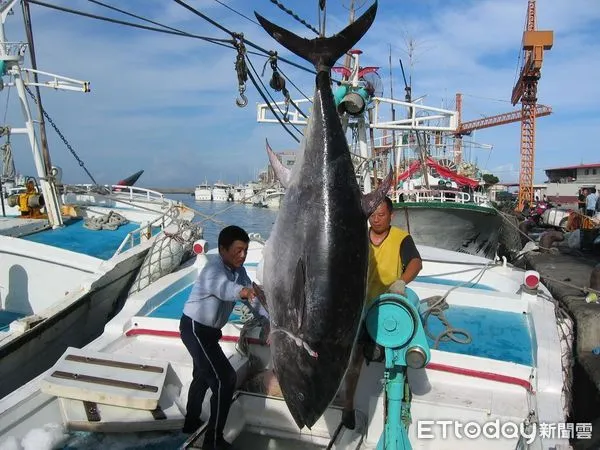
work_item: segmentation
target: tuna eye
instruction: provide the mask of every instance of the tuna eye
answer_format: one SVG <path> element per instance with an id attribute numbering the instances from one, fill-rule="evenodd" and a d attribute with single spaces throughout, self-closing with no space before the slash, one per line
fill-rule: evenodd
<path id="1" fill-rule="evenodd" d="M 304 395 L 302 393 L 298 393 L 297 396 L 298 400 L 303 401 L 304 399 Z"/>

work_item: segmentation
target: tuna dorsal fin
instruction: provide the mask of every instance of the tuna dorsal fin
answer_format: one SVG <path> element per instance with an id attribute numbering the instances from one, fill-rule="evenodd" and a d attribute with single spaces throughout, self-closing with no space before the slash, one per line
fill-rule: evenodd
<path id="1" fill-rule="evenodd" d="M 266 147 L 270 163 L 275 173 L 275 175 L 280 182 L 283 187 L 286 188 L 288 187 L 291 175 L 291 170 L 285 167 L 273 151 L 266 139 Z"/>
<path id="2" fill-rule="evenodd" d="M 390 189 L 392 185 L 393 179 L 393 171 L 391 168 L 388 176 L 382 181 L 375 191 L 363 195 L 361 202 L 363 211 L 368 218 L 377 208 L 387 194 Z"/>
<path id="3" fill-rule="evenodd" d="M 305 287 L 306 289 L 306 274 L 305 265 L 301 257 L 297 263 L 294 274 L 291 302 L 291 306 L 297 317 L 297 327 L 296 332 L 300 330 L 302 326 L 305 314 L 306 296 Z"/>
<path id="4" fill-rule="evenodd" d="M 319 37 L 311 40 L 302 38 L 291 32 L 270 22 L 255 12 L 256 17 L 265 31 L 282 45 L 297 55 L 313 63 L 318 70 L 323 70 L 332 67 L 336 61 L 354 46 L 368 30 L 374 21 L 377 9 L 377 0 L 360 18 L 353 22 L 337 34 L 327 38 Z"/>

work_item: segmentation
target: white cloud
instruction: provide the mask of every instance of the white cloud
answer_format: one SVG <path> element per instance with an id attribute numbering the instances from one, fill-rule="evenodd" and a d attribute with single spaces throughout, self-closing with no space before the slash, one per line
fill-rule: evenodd
<path id="1" fill-rule="evenodd" d="M 68 15 L 31 5 L 39 69 L 92 82 L 91 94 L 43 91 L 44 106 L 100 182 L 113 182 L 141 168 L 147 170 L 140 182 L 146 185 L 192 185 L 204 180 L 250 178 L 255 170 L 266 164 L 264 137 L 278 150 L 296 149 L 297 145 L 279 125 L 256 124 L 256 103 L 262 101 L 248 80 L 248 107 L 236 108 L 237 80 L 234 70 L 235 52 L 196 40 L 136 30 Z M 400 55 L 407 66 L 404 37 L 411 36 L 417 40 L 416 58 L 413 70 L 414 97 L 426 94 L 428 105 L 453 104 L 455 92 L 464 92 L 463 120 L 512 110 L 509 100 L 514 80 L 526 6 L 523 0 L 401 2 L 381 0 L 375 25 L 358 45 L 364 52 L 361 65 L 379 65 L 384 88 L 388 94 L 388 43 L 392 45 L 396 98 L 404 95 L 397 60 Z M 554 116 L 538 119 L 536 169 L 595 158 L 589 142 L 590 130 L 600 125 L 598 99 L 600 95 L 600 70 L 598 29 L 600 6 L 593 0 L 579 0 L 570 2 L 538 2 L 538 28 L 555 30 L 555 47 L 546 53 L 539 89 L 539 101 L 554 107 Z M 510 177 L 518 178 L 519 148 L 519 125 L 515 124 L 479 131 L 471 140 L 494 145 L 494 150 L 474 153 L 486 168 L 510 167 Z M 118 6 L 196 34 L 223 38 L 228 37 L 174 2 L 136 0 Z M 308 68 L 308 63 L 295 57 L 272 40 L 264 31 L 211 0 L 188 3 L 268 49 L 272 49 Z M 251 3 L 239 1 L 226 2 L 253 19 L 254 8 L 270 19 L 308 38 L 315 35 L 266 0 Z M 67 181 L 88 181 L 72 157 L 49 128 L 53 161 L 63 167 Z M 327 34 L 340 30 L 347 22 L 347 11 L 337 2 L 328 2 Z M 281 67 L 308 96 L 313 94 L 314 76 L 281 63 Z M 13 139 L 18 166 L 32 174 L 31 154 L 24 138 Z M 134 21 L 87 2 L 62 0 L 61 5 Z M 288 4 L 307 20 L 316 25 L 315 8 L 296 2 Z M 9 105 L 9 122 L 21 127 L 20 113 L 12 90 Z M 8 28 L 8 38 L 22 37 L 20 13 L 15 14 Z M 259 73 L 266 59 L 251 57 Z M 0 109 L 4 109 L 7 88 L 0 95 Z M 536 181 L 543 181 L 543 171 L 536 170 Z M 302 96 L 287 84 L 294 98 Z"/>

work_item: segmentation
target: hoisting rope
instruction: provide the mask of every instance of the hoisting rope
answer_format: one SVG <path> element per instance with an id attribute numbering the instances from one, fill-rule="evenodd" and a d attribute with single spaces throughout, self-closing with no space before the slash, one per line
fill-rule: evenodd
<path id="1" fill-rule="evenodd" d="M 271 0 L 271 2 L 277 6 L 283 11 L 285 12 L 292 17 L 297 21 L 318 35 L 320 34 L 319 31 L 307 22 L 299 17 L 293 10 L 286 8 L 283 4 L 276 0 Z M 324 6 L 324 1 L 322 0 L 321 1 Z M 320 8 L 323 9 L 323 7 Z"/>
<path id="2" fill-rule="evenodd" d="M 272 113 L 285 130 L 289 133 L 296 142 L 300 143 L 300 139 L 290 131 L 282 119 L 278 116 L 273 107 L 273 103 L 276 106 L 280 113 L 283 113 L 277 104 L 270 94 L 268 94 L 272 102 L 269 102 L 265 94 L 262 89 L 261 89 L 257 80 L 264 86 L 261 79 L 253 65 L 250 59 L 248 57 L 248 64 L 252 70 L 248 71 L 248 75 L 253 84 L 268 107 Z M 303 134 L 296 126 L 292 124 L 292 127 L 301 135 Z M 253 71 L 256 75 L 256 77 L 253 75 Z"/>
<path id="3" fill-rule="evenodd" d="M 285 85 L 287 77 L 283 78 L 280 73 L 277 62 L 278 58 L 277 52 L 270 52 L 268 60 L 265 63 L 260 77 L 264 76 L 267 64 L 270 64 L 273 73 L 269 84 L 272 89 L 283 94 L 285 99 L 285 111 L 282 115 L 285 122 L 289 122 L 288 114 L 289 112 L 289 104 L 292 104 L 296 109 L 304 118 L 308 118 L 308 117 L 291 98 L 291 96 Z"/>

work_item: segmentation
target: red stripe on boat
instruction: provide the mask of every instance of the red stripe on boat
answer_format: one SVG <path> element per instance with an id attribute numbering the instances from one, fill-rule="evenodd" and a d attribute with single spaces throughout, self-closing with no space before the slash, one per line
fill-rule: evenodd
<path id="1" fill-rule="evenodd" d="M 516 385 L 520 386 L 533 393 L 534 391 L 531 383 L 527 380 L 505 375 L 471 369 L 463 368 L 430 362 L 426 367 L 428 369 L 451 373 L 489 380 L 502 383 Z"/>
<path id="2" fill-rule="evenodd" d="M 181 337 L 179 331 L 159 330 L 148 329 L 140 328 L 133 328 L 126 331 L 125 335 L 128 336 L 144 335 L 166 337 L 177 338 Z M 239 342 L 239 336 L 233 336 L 225 335 L 221 337 L 221 341 L 226 342 Z M 260 339 L 248 337 L 247 340 L 249 344 L 258 345 L 265 345 Z"/>
<path id="3" fill-rule="evenodd" d="M 533 393 L 534 391 L 531 383 L 527 380 L 505 375 L 471 369 L 463 368 L 431 362 L 426 366 L 427 369 L 451 373 L 508 384 L 520 386 Z M 133 328 L 126 331 L 125 336 L 145 335 L 165 337 L 180 338 L 180 331 L 157 330 L 141 328 Z M 238 342 L 240 337 L 236 336 L 224 335 L 220 340 L 224 342 Z M 247 338 L 249 344 L 258 345 L 267 345 L 257 338 Z"/>

